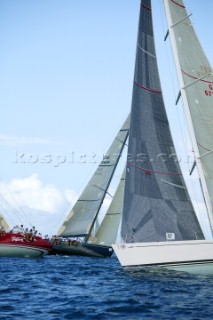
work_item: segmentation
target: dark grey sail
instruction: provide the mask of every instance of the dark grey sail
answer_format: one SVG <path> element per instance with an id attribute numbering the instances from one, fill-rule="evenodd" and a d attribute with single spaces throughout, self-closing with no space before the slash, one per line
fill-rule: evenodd
<path id="1" fill-rule="evenodd" d="M 173 240 L 186 240 L 203 239 L 204 237 L 188 194 L 185 183 L 180 170 L 179 163 L 176 161 L 175 150 L 164 105 L 159 78 L 154 41 L 151 5 L 151 0 L 142 0 L 141 3 L 135 67 L 131 114 L 128 152 L 126 177 L 121 235 L 125 242 L 149 242 Z"/>

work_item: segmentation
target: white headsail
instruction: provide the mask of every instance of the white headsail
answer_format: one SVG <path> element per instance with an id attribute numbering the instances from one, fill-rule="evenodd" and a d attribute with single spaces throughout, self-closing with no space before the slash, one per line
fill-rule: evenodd
<path id="1" fill-rule="evenodd" d="M 195 156 L 195 160 L 200 178 L 203 193 L 206 204 L 210 223 L 213 230 L 213 71 L 207 59 L 194 30 L 188 14 L 182 0 L 164 0 L 165 9 L 169 27 L 169 32 L 178 76 L 180 85 L 180 91 L 183 101 L 188 127 Z"/>
<path id="2" fill-rule="evenodd" d="M 108 245 L 109 246 L 116 241 L 119 226 L 121 218 L 121 215 L 123 207 L 124 183 L 125 185 L 125 175 L 126 169 L 124 169 L 124 171 L 120 180 L 119 184 L 115 193 L 113 199 L 101 224 L 92 242 L 98 244 Z"/>

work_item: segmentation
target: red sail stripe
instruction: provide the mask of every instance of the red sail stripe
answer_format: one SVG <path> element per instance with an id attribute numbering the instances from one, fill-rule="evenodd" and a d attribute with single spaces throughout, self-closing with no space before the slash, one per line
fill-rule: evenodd
<path id="1" fill-rule="evenodd" d="M 208 83 L 213 84 L 213 82 L 212 81 L 208 81 L 203 79 L 200 79 L 194 76 L 187 73 L 182 69 L 181 69 L 184 74 L 192 78 L 193 79 Z"/>
<path id="2" fill-rule="evenodd" d="M 155 90 L 148 88 L 145 87 L 141 85 L 134 81 L 134 84 L 143 89 L 147 91 L 153 92 L 156 93 L 161 93 L 161 91 Z"/>
<path id="3" fill-rule="evenodd" d="M 170 1 L 177 5 L 183 8 L 185 8 L 185 6 L 181 5 L 175 1 L 173 0 Z"/>
<path id="4" fill-rule="evenodd" d="M 146 8 L 146 9 L 151 11 L 151 8 L 146 6 L 143 4 L 141 4 L 142 7 Z"/>
<path id="5" fill-rule="evenodd" d="M 137 166 L 130 162 L 127 163 L 132 166 L 145 172 L 145 174 L 150 175 L 152 173 L 162 174 L 177 175 L 182 175 L 181 173 L 175 172 L 170 172 L 158 171 L 152 170 Z"/>

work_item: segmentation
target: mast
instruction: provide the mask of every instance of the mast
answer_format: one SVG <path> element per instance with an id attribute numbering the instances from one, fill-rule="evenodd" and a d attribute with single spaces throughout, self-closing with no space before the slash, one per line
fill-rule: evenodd
<path id="1" fill-rule="evenodd" d="M 141 0 L 136 55 L 132 100 L 130 127 L 126 176 L 124 196 L 123 215 L 121 229 L 121 236 L 125 242 L 150 242 L 176 240 L 188 240 L 205 239 L 195 213 L 178 163 L 164 104 L 158 72 L 154 41 L 151 0 Z"/>
<path id="2" fill-rule="evenodd" d="M 58 234 L 63 237 L 84 237 L 86 242 L 89 238 L 91 233 L 105 197 L 107 193 L 109 186 L 120 158 L 127 139 L 129 132 L 129 121 L 130 117 L 128 116 L 121 128 L 117 134 L 108 150 L 104 156 L 103 159 L 96 170 L 85 188 L 69 214 L 66 221 L 64 222 L 59 231 Z"/>
<path id="3" fill-rule="evenodd" d="M 212 231 L 213 233 L 213 144 L 213 71 L 205 55 L 194 30 L 188 14 L 182 0 L 164 0 L 164 4 L 169 28 L 169 32 L 173 54 L 180 86 L 180 95 L 182 96 L 185 114 L 191 141 L 195 155 L 195 161 L 201 183 L 202 190 Z"/>

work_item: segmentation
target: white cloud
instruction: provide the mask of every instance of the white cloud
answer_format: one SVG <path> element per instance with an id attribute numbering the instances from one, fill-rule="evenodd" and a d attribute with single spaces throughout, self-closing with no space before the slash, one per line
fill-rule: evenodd
<path id="1" fill-rule="evenodd" d="M 25 206 L 31 209 L 37 210 L 41 210 L 45 211 L 49 213 L 55 213 L 60 207 L 64 201 L 64 197 L 61 191 L 54 186 L 50 184 L 44 185 L 39 178 L 37 174 L 34 174 L 29 177 L 24 179 L 17 178 L 13 180 L 7 184 L 7 188 L 13 196 L 17 201 L 20 206 Z"/>
<path id="2" fill-rule="evenodd" d="M 0 145 L 14 146 L 33 145 L 66 145 L 66 142 L 55 140 L 46 139 L 42 138 L 36 138 L 21 136 L 14 136 L 10 135 L 0 134 Z"/>
<path id="3" fill-rule="evenodd" d="M 36 225 L 41 230 L 46 233 L 51 233 L 48 230 L 50 226 L 54 226 L 58 229 L 61 225 L 56 225 L 63 217 L 65 218 L 76 197 L 75 191 L 69 190 L 62 191 L 52 184 L 44 184 L 39 178 L 38 174 L 33 174 L 26 178 L 13 178 L 9 183 L 3 182 L 0 185 L 0 194 L 2 195 L 1 204 L 1 211 L 6 219 L 12 215 L 14 216 L 11 221 L 17 220 L 17 213 L 19 216 L 18 224 L 22 218 L 30 224 Z M 45 232 L 45 227 L 48 231 Z"/>

